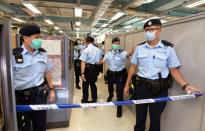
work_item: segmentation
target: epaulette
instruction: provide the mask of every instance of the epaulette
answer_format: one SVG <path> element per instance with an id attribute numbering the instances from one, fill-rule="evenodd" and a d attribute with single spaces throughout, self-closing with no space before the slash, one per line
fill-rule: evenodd
<path id="1" fill-rule="evenodd" d="M 13 51 L 13 55 L 19 54 L 23 52 L 23 48 L 21 47 L 16 47 L 18 48 L 14 48 Z"/>
<path id="2" fill-rule="evenodd" d="M 38 51 L 44 52 L 48 52 L 43 48 L 39 48 Z"/>
<path id="3" fill-rule="evenodd" d="M 162 43 L 166 46 L 174 47 L 174 44 L 171 43 L 165 40 L 161 40 Z"/>
<path id="4" fill-rule="evenodd" d="M 123 49 L 119 49 L 119 52 L 123 52 Z"/>
<path id="5" fill-rule="evenodd" d="M 138 45 L 142 45 L 146 43 L 146 42 L 147 41 L 143 42 L 137 45 L 138 47 Z"/>
<path id="6" fill-rule="evenodd" d="M 174 44 L 171 43 L 165 40 L 161 40 L 162 43 L 166 46 L 174 47 Z M 147 41 L 143 42 L 137 45 L 138 47 L 138 45 L 142 45 L 146 43 L 146 42 Z"/>

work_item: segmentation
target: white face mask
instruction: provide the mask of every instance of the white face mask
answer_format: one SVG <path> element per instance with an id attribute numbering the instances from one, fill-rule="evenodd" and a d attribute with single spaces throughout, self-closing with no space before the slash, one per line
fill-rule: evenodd
<path id="1" fill-rule="evenodd" d="M 145 34 L 145 38 L 147 41 L 151 41 L 155 39 L 156 37 L 155 32 L 153 31 L 149 31 L 145 32 L 144 36 Z"/>

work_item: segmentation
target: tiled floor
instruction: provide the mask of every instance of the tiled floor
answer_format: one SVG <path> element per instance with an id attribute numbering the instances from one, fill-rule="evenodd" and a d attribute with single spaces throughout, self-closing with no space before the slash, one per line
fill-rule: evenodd
<path id="1" fill-rule="evenodd" d="M 116 115 L 116 107 L 101 107 L 85 109 L 72 109 L 71 117 L 70 122 L 70 127 L 66 128 L 51 129 L 47 131 L 133 131 L 133 129 L 135 121 L 135 117 L 133 113 L 125 106 L 123 108 L 123 115 L 121 118 L 117 118 Z M 104 84 L 104 80 L 101 76 L 98 80 L 97 84 L 98 92 L 98 101 L 106 101 L 108 94 L 107 89 L 107 85 Z M 74 103 L 79 103 L 81 99 L 82 95 L 82 90 L 76 89 L 75 87 L 74 96 Z"/>

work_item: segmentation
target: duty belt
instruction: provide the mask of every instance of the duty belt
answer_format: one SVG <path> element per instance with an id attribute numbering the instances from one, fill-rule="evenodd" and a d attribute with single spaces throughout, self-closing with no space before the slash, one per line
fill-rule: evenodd
<path id="1" fill-rule="evenodd" d="M 163 84 L 165 82 L 167 82 L 167 78 L 156 79 L 154 80 L 145 78 L 138 76 L 136 76 L 136 80 L 140 83 L 142 84 L 151 83 L 157 83 L 161 82 Z"/>
<path id="2" fill-rule="evenodd" d="M 37 89 L 47 83 L 46 82 L 45 80 L 43 83 L 38 86 L 33 87 L 28 89 L 20 90 L 15 90 L 16 95 L 21 95 L 28 96 L 32 96 L 36 94 Z"/>

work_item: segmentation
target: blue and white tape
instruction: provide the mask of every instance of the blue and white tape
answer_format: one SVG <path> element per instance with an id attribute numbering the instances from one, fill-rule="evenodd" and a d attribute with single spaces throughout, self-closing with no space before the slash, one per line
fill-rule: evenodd
<path id="1" fill-rule="evenodd" d="M 159 102 L 174 101 L 184 100 L 188 99 L 192 99 L 196 97 L 202 96 L 202 94 L 200 93 L 196 94 L 194 94 L 184 95 L 175 96 L 163 97 L 150 99 L 132 100 L 121 101 L 109 102 L 91 103 L 73 104 L 53 104 L 35 105 L 16 105 L 16 111 L 19 112 L 30 111 L 35 110 L 51 110 L 56 109 L 73 108 L 90 108 L 95 107 L 108 106 L 125 105 L 138 104 L 155 103 Z"/>

